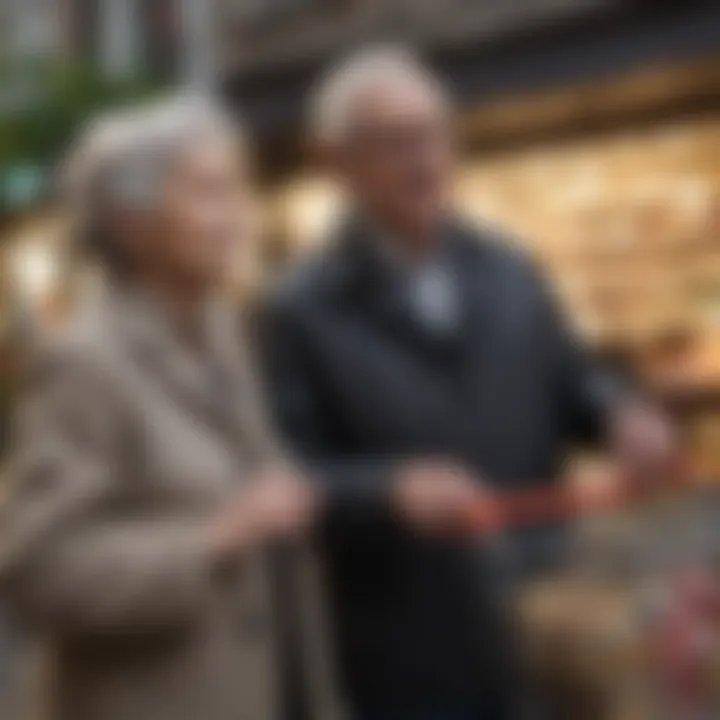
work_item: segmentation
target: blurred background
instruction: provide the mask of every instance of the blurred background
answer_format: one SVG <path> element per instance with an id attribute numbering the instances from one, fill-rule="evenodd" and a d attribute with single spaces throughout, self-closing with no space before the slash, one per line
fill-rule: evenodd
<path id="1" fill-rule="evenodd" d="M 15 350 L 59 315 L 79 278 L 74 274 L 63 228 L 53 203 L 53 169 L 72 135 L 97 111 L 182 86 L 219 93 L 229 104 L 252 136 L 257 171 L 258 221 L 252 245 L 247 247 L 236 292 L 246 300 L 297 254 L 313 244 L 338 210 L 339 200 L 307 161 L 304 134 L 304 99 L 318 72 L 336 55 L 368 40 L 401 39 L 420 49 L 446 79 L 458 106 L 462 160 L 457 179 L 457 203 L 472 217 L 507 228 L 545 263 L 575 324 L 605 358 L 631 372 L 672 410 L 688 440 L 695 473 L 711 482 L 720 479 L 720 0 L 64 0 L 0 0 L 0 367 L 9 378 Z M 3 398 L 13 393 L 11 383 L 3 382 Z"/>
<path id="2" fill-rule="evenodd" d="M 720 477 L 720 1 L 711 0 L 206 0 L 0 0 L 0 319 L 7 333 L 23 324 L 49 321 L 62 305 L 72 274 L 62 248 L 64 233 L 52 205 L 53 166 L 78 128 L 97 111 L 182 85 L 220 92 L 251 132 L 257 161 L 259 218 L 255 240 L 243 259 L 240 291 L 253 292 L 296 253 L 314 242 L 337 209 L 337 199 L 307 163 L 303 138 L 303 100 L 318 71 L 337 54 L 366 40 L 403 39 L 420 48 L 445 76 L 459 106 L 463 159 L 458 178 L 457 202 L 469 215 L 510 229 L 547 264 L 576 323 L 606 357 L 632 370 L 680 412 L 703 476 Z"/>

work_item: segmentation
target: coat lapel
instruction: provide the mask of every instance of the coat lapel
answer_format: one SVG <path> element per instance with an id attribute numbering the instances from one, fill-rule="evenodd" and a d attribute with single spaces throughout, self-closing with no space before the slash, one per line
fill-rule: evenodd
<path id="1" fill-rule="evenodd" d="M 501 276 L 486 243 L 490 242 L 456 222 L 449 222 L 444 229 L 444 258 L 455 281 L 458 317 L 456 326 L 451 333 L 437 336 L 416 321 L 393 279 L 368 249 L 367 238 L 351 234 L 345 237 L 345 251 L 348 264 L 353 271 L 351 275 L 352 301 L 355 306 L 364 308 L 375 326 L 383 330 L 389 340 L 426 370 L 446 399 L 446 417 L 453 416 L 474 434 L 478 399 L 491 403 L 497 367 L 502 367 L 503 341 L 507 323 L 501 315 L 504 311 L 497 299 L 502 296 Z"/>
<path id="2" fill-rule="evenodd" d="M 230 444 L 231 450 L 246 459 L 264 457 L 272 452 L 271 433 L 267 430 L 260 412 L 259 402 L 255 400 L 252 376 L 239 344 L 237 324 L 233 322 L 233 313 L 220 301 L 209 303 L 204 314 L 203 330 L 206 334 L 203 350 L 194 351 L 174 330 L 172 319 L 159 302 L 143 294 L 127 292 L 111 299 L 115 314 L 137 360 L 175 402 L 180 403 L 200 421 L 209 426 Z"/>
<path id="3" fill-rule="evenodd" d="M 231 439 L 259 462 L 270 463 L 280 461 L 281 451 L 262 401 L 258 378 L 255 372 L 248 342 L 242 331 L 239 315 L 235 313 L 225 304 L 217 302 L 209 318 L 210 343 L 216 363 L 216 370 L 224 389 L 220 402 L 224 405 Z"/>
<path id="4" fill-rule="evenodd" d="M 396 271 L 377 252 L 372 238 L 367 236 L 369 230 L 357 222 L 348 222 L 339 235 L 339 256 L 346 271 L 342 273 L 345 284 L 345 291 L 352 305 L 363 308 L 363 312 L 371 319 L 374 325 L 393 343 L 410 351 L 419 359 L 431 361 L 453 351 L 457 333 L 438 334 L 431 331 L 416 314 L 411 307 L 409 289 L 398 276 Z"/>
<path id="5" fill-rule="evenodd" d="M 460 280 L 458 284 L 462 297 L 463 313 L 457 371 L 453 379 L 455 386 L 454 418 L 460 447 L 475 447 L 478 456 L 491 465 L 498 449 L 496 432 L 499 417 L 512 409 L 505 404 L 507 395 L 504 385 L 505 369 L 509 360 L 508 350 L 518 329 L 513 317 L 517 302 L 518 286 L 507 283 L 507 272 L 498 265 L 500 261 L 490 244 L 495 240 L 464 234 L 461 229 L 455 249 Z M 486 427 L 486 432 L 478 433 L 478 427 Z"/>
<path id="6" fill-rule="evenodd" d="M 473 386 L 488 374 L 497 338 L 495 334 L 497 306 L 497 275 L 479 240 L 475 237 L 469 237 L 462 227 L 454 227 L 449 230 L 449 252 L 457 282 L 459 312 L 460 316 L 457 335 L 458 355 L 462 368 L 457 378 L 464 383 L 469 383 Z"/>
<path id="7" fill-rule="evenodd" d="M 208 416 L 212 402 L 210 375 L 207 367 L 203 367 L 199 354 L 193 353 L 183 342 L 175 331 L 171 318 L 158 301 L 139 292 L 128 291 L 114 296 L 111 300 L 122 331 L 129 340 L 129 346 L 136 357 L 152 374 L 170 395 L 204 418 Z"/>

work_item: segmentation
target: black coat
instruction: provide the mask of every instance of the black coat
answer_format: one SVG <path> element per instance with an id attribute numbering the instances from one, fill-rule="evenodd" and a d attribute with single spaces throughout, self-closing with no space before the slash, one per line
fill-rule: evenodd
<path id="1" fill-rule="evenodd" d="M 447 232 L 446 247 L 460 297 L 461 327 L 449 336 L 431 337 L 411 315 L 394 279 L 357 229 L 349 226 L 317 256 L 291 271 L 268 306 L 265 340 L 269 385 L 279 424 L 299 456 L 307 460 L 326 485 L 333 506 L 323 540 L 337 625 L 341 666 L 349 693 L 359 702 L 447 702 L 469 699 L 481 690 L 496 691 L 507 684 L 514 671 L 501 659 L 507 655 L 504 631 L 495 611 L 497 577 L 488 550 L 469 542 L 434 542 L 420 539 L 394 521 L 386 500 L 394 468 L 405 458 L 445 457 L 462 463 L 500 489 L 554 482 L 570 441 L 598 436 L 607 398 L 600 390 L 597 374 L 566 330 L 535 268 L 516 248 L 454 224 Z"/>

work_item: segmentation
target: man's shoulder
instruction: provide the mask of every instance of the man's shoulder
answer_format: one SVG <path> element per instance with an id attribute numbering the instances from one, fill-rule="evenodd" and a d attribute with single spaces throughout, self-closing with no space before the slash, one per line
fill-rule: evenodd
<path id="1" fill-rule="evenodd" d="M 536 279 L 541 275 L 536 258 L 522 241 L 508 232 L 489 225 L 482 225 L 462 219 L 455 222 L 453 231 L 465 261 L 482 266 L 490 265 L 494 272 L 510 275 L 515 278 Z"/>

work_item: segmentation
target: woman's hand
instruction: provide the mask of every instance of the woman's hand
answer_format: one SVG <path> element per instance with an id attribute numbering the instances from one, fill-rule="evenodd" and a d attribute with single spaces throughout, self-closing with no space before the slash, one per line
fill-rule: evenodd
<path id="1" fill-rule="evenodd" d="M 210 543 L 216 557 L 224 557 L 275 539 L 298 537 L 310 528 L 316 517 L 319 503 L 317 493 L 304 478 L 293 470 L 280 467 L 265 470 L 248 481 L 229 505 L 211 520 L 209 528 Z"/>

